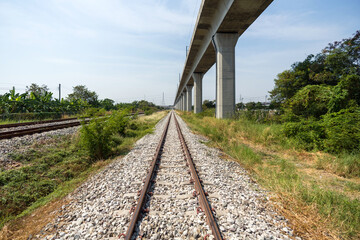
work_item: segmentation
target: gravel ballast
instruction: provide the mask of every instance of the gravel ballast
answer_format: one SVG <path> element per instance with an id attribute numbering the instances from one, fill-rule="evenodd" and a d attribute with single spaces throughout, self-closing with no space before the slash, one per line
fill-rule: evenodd
<path id="1" fill-rule="evenodd" d="M 138 141 L 130 153 L 123 158 L 115 160 L 100 172 L 81 185 L 76 191 L 68 196 L 69 203 L 65 205 L 57 212 L 58 216 L 54 221 L 46 225 L 39 234 L 33 237 L 40 239 L 119 239 L 119 235 L 126 232 L 131 216 L 131 209 L 138 197 L 138 192 L 141 188 L 167 120 L 169 115 L 158 123 L 153 134 L 147 135 Z M 193 159 L 208 196 L 211 206 L 215 208 L 215 216 L 224 239 L 289 239 L 293 232 L 287 225 L 287 220 L 273 211 L 267 199 L 266 192 L 262 191 L 250 178 L 245 170 L 237 162 L 220 159 L 220 151 L 208 147 L 199 141 L 204 138 L 193 134 L 179 116 L 177 117 Z M 190 178 L 173 119 L 169 127 L 158 173 L 152 190 L 153 194 L 146 205 L 149 210 L 141 220 L 136 231 L 145 239 L 204 239 L 208 234 L 208 239 L 213 239 L 204 214 L 197 212 L 199 206 L 198 199 L 192 195 L 195 187 L 189 183 Z"/>

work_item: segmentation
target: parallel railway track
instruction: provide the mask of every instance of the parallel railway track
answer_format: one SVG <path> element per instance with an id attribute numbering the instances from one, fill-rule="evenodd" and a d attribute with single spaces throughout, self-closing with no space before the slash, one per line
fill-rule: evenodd
<path id="1" fill-rule="evenodd" d="M 179 139 L 181 143 L 184 158 L 191 174 L 190 183 L 194 184 L 195 192 L 194 190 L 193 196 L 198 198 L 199 206 L 197 211 L 203 211 L 206 216 L 206 220 L 214 238 L 212 239 L 223 239 L 221 233 L 214 217 L 212 209 L 206 196 L 207 195 L 203 188 L 202 184 L 187 145 L 178 122 L 174 113 L 171 113 L 165 125 L 165 128 L 157 147 L 145 180 L 143 188 L 139 192 L 140 194 L 132 216 L 126 234 L 122 234 L 118 237 L 123 237 L 127 240 L 134 239 L 136 234 L 140 234 L 136 230 L 139 226 L 139 222 L 144 215 L 149 211 L 145 203 L 150 200 L 152 194 L 149 190 L 154 188 L 155 179 L 161 163 L 161 157 L 166 139 L 171 119 L 174 119 Z M 204 239 L 208 238 L 204 235 Z"/>
<path id="2" fill-rule="evenodd" d="M 0 129 L 6 128 L 10 128 L 17 127 L 33 125 L 42 124 L 52 123 L 59 122 L 68 121 L 78 119 L 76 118 L 67 118 L 63 119 L 58 119 L 52 120 L 38 121 L 26 122 L 18 123 L 6 124 L 2 124 L 0 125 Z"/>
<path id="3" fill-rule="evenodd" d="M 9 139 L 15 137 L 19 137 L 32 134 L 45 132 L 55 130 L 72 127 L 81 125 L 81 121 L 76 118 L 69 118 L 65 119 L 51 120 L 41 121 L 25 122 L 21 123 L 5 124 L 0 125 L 0 129 L 12 128 L 23 127 L 29 127 L 25 129 L 21 129 L 9 130 L 0 132 L 0 140 L 3 139 Z M 41 126 L 37 126 L 35 125 L 48 124 L 50 123 L 54 123 L 53 125 Z M 66 121 L 72 121 L 67 123 L 58 124 L 59 122 L 63 122 Z M 83 120 L 85 123 L 90 122 L 88 121 L 90 120 L 87 119 Z M 143 115 L 144 113 L 139 111 L 138 115 Z M 130 114 L 134 116 L 134 113 Z M 33 126 L 35 127 L 30 127 Z"/>
<path id="4" fill-rule="evenodd" d="M 60 124 L 58 124 L 46 126 L 33 127 L 24 129 L 11 130 L 9 131 L 0 132 L 0 139 L 9 139 L 14 137 L 18 137 L 32 134 L 45 132 L 55 130 L 72 127 L 81 125 L 81 122 L 79 121 L 72 121 L 72 122 Z M 85 120 L 83 121 L 87 122 L 90 120 Z"/>

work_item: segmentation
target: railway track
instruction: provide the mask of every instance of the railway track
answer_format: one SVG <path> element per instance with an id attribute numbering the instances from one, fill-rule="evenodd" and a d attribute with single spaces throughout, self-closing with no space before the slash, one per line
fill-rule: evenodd
<path id="1" fill-rule="evenodd" d="M 81 121 L 76 118 L 69 118 L 65 119 L 51 120 L 42 121 L 38 121 L 19 123 L 8 124 L 4 124 L 0 125 L 0 140 L 3 139 L 9 139 L 15 137 L 19 137 L 32 134 L 45 132 L 55 130 L 72 127 L 81 125 Z M 3 130 L 7 128 L 18 128 L 20 127 L 28 127 L 24 129 L 5 130 L 4 132 Z M 54 123 L 53 125 L 39 126 L 34 126 L 36 125 L 51 124 L 49 123 Z M 89 119 L 86 119 L 82 121 L 86 122 L 85 123 L 89 122 Z M 140 115 L 144 115 L 143 111 L 138 113 Z M 64 122 L 67 121 L 71 121 L 67 123 L 57 124 L 63 122 Z M 130 115 L 132 116 L 135 114 L 133 113 Z"/>
<path id="2" fill-rule="evenodd" d="M 169 116 L 160 140 L 157 147 L 145 180 L 142 188 L 138 193 L 139 197 L 136 204 L 132 209 L 133 213 L 126 234 L 122 233 L 119 237 L 122 237 L 127 240 L 134 239 L 138 236 L 141 237 L 152 237 L 150 236 L 143 236 L 143 229 L 147 228 L 142 222 L 145 216 L 150 214 L 152 201 L 157 201 L 155 195 L 154 195 L 159 187 L 163 197 L 170 197 L 174 194 L 173 190 L 177 187 L 173 177 L 166 176 L 175 172 L 177 178 L 185 179 L 187 178 L 189 182 L 183 192 L 189 192 L 190 188 L 193 188 L 192 197 L 185 194 L 180 198 L 185 202 L 186 198 L 193 199 L 197 199 L 197 204 L 196 209 L 197 213 L 204 213 L 209 228 L 212 234 L 212 239 L 222 239 L 221 233 L 217 224 L 211 207 L 207 198 L 207 194 L 204 190 L 202 184 L 185 140 L 175 114 L 172 112 Z M 177 140 L 181 145 L 182 159 L 176 161 L 176 165 L 168 165 L 175 162 L 169 161 L 168 150 L 165 146 L 168 141 L 176 141 L 176 136 L 168 136 L 168 131 L 171 123 L 176 126 Z M 211 235 L 206 233 L 203 237 L 205 239 Z M 180 207 L 179 211 L 183 211 L 185 209 Z M 164 182 L 165 179 L 168 179 L 169 183 Z M 182 207 L 187 203 L 181 203 Z M 194 206 L 193 202 L 190 206 L 190 208 Z M 160 163 L 165 162 L 164 166 Z M 165 169 L 171 169 L 170 172 Z M 165 187 L 170 185 L 174 187 Z M 174 208 L 176 209 L 176 204 L 174 204 Z M 149 234 L 150 231 L 144 235 Z M 158 178 L 160 181 L 157 183 Z"/>
<path id="3" fill-rule="evenodd" d="M 81 120 L 76 120 L 78 121 L 74 121 L 66 123 L 50 125 L 44 126 L 32 127 L 24 129 L 9 130 L 9 131 L 0 132 L 0 139 L 9 139 L 14 137 L 18 137 L 28 135 L 50 131 L 55 130 L 72 127 L 81 125 Z M 90 120 L 85 120 L 83 121 L 87 122 Z M 29 124 L 25 126 L 32 126 Z M 54 122 L 55 121 L 51 122 L 54 123 Z M 63 121 L 58 121 L 61 122 Z M 20 125 L 23 126 L 24 126 L 24 125 Z"/>
<path id="4" fill-rule="evenodd" d="M 170 113 L 156 125 L 156 129 L 153 134 L 146 135 L 137 142 L 134 147 L 125 157 L 116 159 L 101 171 L 82 184 L 70 197 L 70 201 L 59 209 L 58 216 L 46 224 L 33 238 L 38 239 L 170 239 L 178 240 L 185 239 L 281 239 L 291 239 L 286 235 L 295 236 L 288 226 L 288 220 L 275 212 L 267 200 L 267 197 L 251 179 L 240 165 L 233 161 L 225 161 L 219 157 L 219 151 L 208 147 L 200 142 L 202 138 L 192 134 L 180 117 L 174 113 Z M 190 171 L 191 159 L 197 164 Z M 210 195 L 200 193 L 202 187 Z M 195 171 L 202 180 L 197 181 Z M 184 135 L 186 142 L 182 140 L 180 132 Z M 185 149 L 186 145 L 190 149 L 190 153 Z M 154 171 L 149 171 L 152 165 Z M 216 230 L 217 225 L 221 231 Z"/>
<path id="5" fill-rule="evenodd" d="M 25 126 L 41 124 L 45 124 L 49 123 L 60 122 L 74 120 L 78 119 L 76 118 L 67 118 L 63 119 L 58 119 L 52 120 L 38 121 L 26 122 L 18 123 L 6 124 L 2 124 L 0 125 L 0 129 L 7 128 L 11 128 Z"/>

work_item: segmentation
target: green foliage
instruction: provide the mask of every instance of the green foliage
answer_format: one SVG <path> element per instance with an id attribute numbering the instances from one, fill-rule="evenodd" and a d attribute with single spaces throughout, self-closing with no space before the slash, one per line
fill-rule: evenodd
<path id="1" fill-rule="evenodd" d="M 28 92 L 21 94 L 15 92 L 15 89 L 13 89 L 3 95 L 0 95 L 0 113 L 3 119 L 15 119 L 19 117 L 16 114 L 22 115 L 20 114 L 25 114 L 29 115 L 32 113 L 65 113 L 75 113 L 80 111 L 86 108 L 87 104 L 79 100 L 74 101 L 70 101 L 62 99 L 60 102 L 58 99 L 52 100 L 52 93 L 46 91 L 44 86 L 40 89 L 33 89 L 34 87 L 29 88 Z"/>
<path id="2" fill-rule="evenodd" d="M 325 137 L 325 130 L 323 125 L 316 121 L 308 120 L 302 120 L 299 122 L 290 122 L 284 123 L 283 128 L 283 132 L 286 137 L 293 138 L 296 140 L 298 147 L 308 150 L 318 150 L 323 149 L 323 143 L 322 141 Z"/>
<path id="3" fill-rule="evenodd" d="M 275 80 L 275 88 L 270 92 L 272 100 L 277 105 L 285 104 L 303 88 L 309 85 L 319 85 L 336 86 L 343 79 L 350 75 L 360 76 L 360 62 L 359 58 L 360 54 L 360 31 L 357 31 L 353 37 L 331 44 L 320 53 L 316 55 L 310 55 L 302 62 L 298 62 L 293 64 L 291 69 L 280 73 Z M 354 87 L 359 86 L 358 82 Z"/>
<path id="4" fill-rule="evenodd" d="M 320 53 L 315 56 L 313 55 L 308 56 L 304 61 L 293 64 L 291 70 L 287 70 L 279 74 L 277 79 L 275 79 L 275 87 L 271 92 L 272 101 L 282 107 L 283 116 L 281 121 L 285 122 L 283 132 L 285 136 L 295 139 L 298 144 L 308 150 L 322 150 L 333 153 L 352 152 L 358 152 L 360 148 L 360 106 L 360 31 L 357 31 L 353 37 L 331 44 Z"/>
<path id="5" fill-rule="evenodd" d="M 233 118 L 236 119 L 244 119 L 256 122 L 262 122 L 260 123 L 269 122 L 274 122 L 276 117 L 276 112 L 273 110 L 265 110 L 259 109 L 249 110 L 245 109 L 247 110 L 240 110 L 236 112 Z"/>
<path id="6" fill-rule="evenodd" d="M 91 107 L 83 111 L 82 116 L 80 117 L 85 118 L 91 118 L 95 117 L 104 116 L 106 113 L 105 109 L 101 108 L 97 108 Z"/>
<path id="7" fill-rule="evenodd" d="M 325 137 L 323 142 L 325 150 L 331 152 L 339 153 L 345 151 L 351 152 L 360 150 L 360 108 L 355 109 L 344 109 L 336 113 L 328 114 L 324 115 L 322 122 L 324 126 L 325 132 Z"/>
<path id="8" fill-rule="evenodd" d="M 128 111 L 117 111 L 108 117 L 95 117 L 87 124 L 83 124 L 81 130 L 81 134 L 80 145 L 86 149 L 90 156 L 92 160 L 97 160 L 107 158 L 111 154 L 111 150 L 114 145 L 114 138 L 113 138 L 115 134 L 124 135 L 125 130 L 128 125 L 129 121 L 128 115 Z"/>
<path id="9" fill-rule="evenodd" d="M 106 110 L 107 111 L 116 109 L 115 105 L 113 104 L 115 103 L 114 100 L 107 98 L 104 99 L 99 101 L 99 103 L 100 107 Z"/>
<path id="10" fill-rule="evenodd" d="M 249 102 L 245 104 L 245 108 L 250 111 L 254 110 L 265 109 L 269 109 L 265 106 L 264 105 L 264 104 L 260 102 Z"/>
<path id="11" fill-rule="evenodd" d="M 49 92 L 49 88 L 45 85 L 39 86 L 38 84 L 34 83 L 30 84 L 32 85 L 26 87 L 26 92 L 35 94 L 39 96 L 44 95 Z"/>
<path id="12" fill-rule="evenodd" d="M 207 108 L 204 110 L 203 108 L 203 111 L 199 113 L 195 114 L 198 115 L 196 116 L 201 118 L 206 117 L 214 117 L 215 115 L 215 108 Z"/>
<path id="13" fill-rule="evenodd" d="M 236 109 L 239 110 L 240 110 L 245 108 L 245 104 L 241 102 L 236 104 Z"/>
<path id="14" fill-rule="evenodd" d="M 344 109 L 338 112 L 323 115 L 321 119 L 317 121 L 311 120 L 305 120 L 303 119 L 298 122 L 287 122 L 283 124 L 283 133 L 288 137 L 294 138 L 300 146 L 308 150 L 323 150 L 334 153 L 340 153 L 345 151 L 350 152 L 360 151 L 360 108 L 353 108 L 351 109 Z"/>
<path id="15" fill-rule="evenodd" d="M 307 85 L 298 91 L 292 98 L 287 101 L 286 107 L 286 111 L 291 113 L 299 117 L 305 118 L 309 118 L 313 117 L 318 118 L 328 112 L 328 107 L 332 93 L 330 86 L 316 85 Z"/>
<path id="16" fill-rule="evenodd" d="M 96 93 L 87 89 L 86 86 L 75 86 L 73 93 L 69 94 L 67 99 L 61 99 L 61 102 L 57 99 L 53 99 L 52 94 L 48 89 L 46 85 L 40 86 L 34 83 L 27 87 L 27 91 L 21 94 L 15 92 L 15 88 L 0 96 L 0 119 L 5 120 L 24 120 L 28 119 L 39 120 L 47 118 L 60 118 L 64 115 L 72 115 L 79 114 L 85 116 L 93 116 L 99 114 L 105 115 L 105 111 L 118 110 L 127 110 L 133 112 L 144 112 L 147 116 L 163 108 L 161 108 L 150 102 L 144 101 L 135 101 L 131 103 L 120 103 L 116 104 L 113 100 L 106 98 L 99 101 Z"/>
<path id="17" fill-rule="evenodd" d="M 143 112 L 147 115 L 149 115 L 161 109 L 163 109 L 162 108 L 150 102 L 143 100 L 139 101 L 135 101 L 131 103 L 119 103 L 114 106 L 118 109 L 126 109 L 132 112 Z"/>
<path id="18" fill-rule="evenodd" d="M 205 110 L 211 108 L 215 108 L 216 104 L 215 100 L 212 101 L 208 100 L 204 100 L 202 105 L 202 109 Z"/>
<path id="19" fill-rule="evenodd" d="M 90 91 L 86 86 L 82 85 L 78 85 L 78 86 L 73 87 L 73 93 L 69 94 L 68 96 L 68 100 L 73 101 L 79 101 L 77 100 L 83 101 L 94 107 L 97 107 L 99 104 L 98 100 L 98 96 L 96 92 L 94 91 Z"/>

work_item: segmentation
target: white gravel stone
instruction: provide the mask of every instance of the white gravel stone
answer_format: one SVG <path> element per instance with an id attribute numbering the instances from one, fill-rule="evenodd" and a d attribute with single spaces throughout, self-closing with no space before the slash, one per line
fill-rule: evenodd
<path id="1" fill-rule="evenodd" d="M 35 238 L 42 239 L 118 239 L 119 235 L 126 232 L 131 216 L 130 209 L 135 205 L 138 198 L 137 192 L 141 189 L 153 156 L 167 119 L 163 119 L 157 124 L 155 132 L 140 139 L 129 154 L 123 158 L 115 160 L 99 173 L 95 175 L 82 185 L 72 194 L 68 196 L 70 202 L 62 207 L 59 211 L 59 215 L 53 222 L 48 224 Z M 216 209 L 215 216 L 224 238 L 229 239 L 288 239 L 283 229 L 291 230 L 287 225 L 286 219 L 274 212 L 266 203 L 266 193 L 259 188 L 249 177 L 247 173 L 238 163 L 221 159 L 218 150 L 210 148 L 201 143 L 205 139 L 191 133 L 184 122 L 178 117 L 179 122 L 200 176 L 203 181 L 205 191 L 209 193 L 209 203 Z M 194 185 L 189 183 L 190 175 L 187 169 L 173 120 L 172 120 L 166 139 L 159 170 L 151 190 L 153 194 L 146 203 L 149 212 L 143 215 L 141 220 L 138 224 L 137 233 L 143 236 L 143 239 L 198 239 L 210 234 L 209 239 L 213 239 L 204 214 L 197 214 L 196 210 L 199 205 L 198 199 L 193 197 Z"/>

